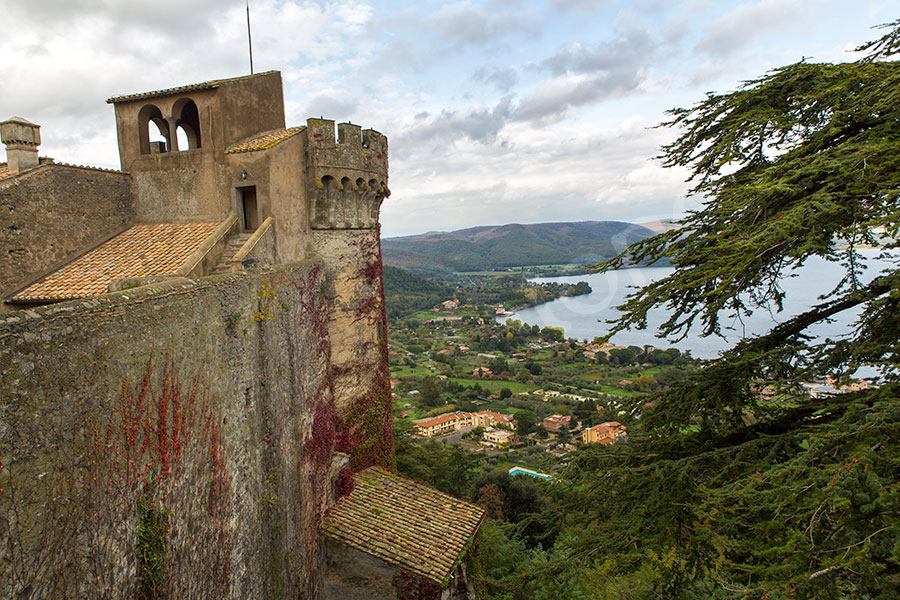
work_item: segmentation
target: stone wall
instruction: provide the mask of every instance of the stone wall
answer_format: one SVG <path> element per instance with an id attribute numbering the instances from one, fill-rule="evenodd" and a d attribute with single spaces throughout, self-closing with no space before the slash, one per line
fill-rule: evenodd
<path id="1" fill-rule="evenodd" d="M 131 219 L 128 176 L 123 173 L 62 165 L 48 164 L 0 182 L 0 252 L 3 256 L 0 265 L 0 298 L 9 295 L 39 276 L 71 259 L 125 228 Z"/>
<path id="2" fill-rule="evenodd" d="M 75 301 L 11 313 L 0 321 L 0 549 L 0 598 L 132 597 L 149 587 L 168 588 L 169 597 L 273 598 L 319 597 L 321 586 L 318 521 L 330 496 L 333 452 L 349 445 L 333 403 L 325 271 L 316 263 L 297 264 L 129 290 L 85 301 Z"/>
<path id="3" fill-rule="evenodd" d="M 332 347 L 332 359 L 334 366 L 334 389 L 336 410 L 342 422 L 348 425 L 351 437 L 359 442 L 351 449 L 351 462 L 354 472 L 377 463 L 391 469 L 394 464 L 389 373 L 387 361 L 386 322 L 379 229 L 363 230 L 318 230 L 311 232 L 312 246 L 322 261 L 331 285 L 328 329 Z"/>
<path id="4" fill-rule="evenodd" d="M 226 193 L 222 186 L 222 165 L 218 163 L 216 151 L 202 149 L 145 156 L 136 159 L 130 163 L 130 174 L 133 184 L 135 219 L 142 222 L 186 222 L 222 220 L 229 212 Z"/>

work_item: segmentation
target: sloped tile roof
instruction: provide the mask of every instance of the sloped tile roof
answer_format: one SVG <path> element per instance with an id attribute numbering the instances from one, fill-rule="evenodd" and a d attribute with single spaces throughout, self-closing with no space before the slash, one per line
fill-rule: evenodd
<path id="1" fill-rule="evenodd" d="M 226 154 L 249 152 L 263 150 L 273 146 L 286 139 L 304 130 L 305 126 L 294 127 L 268 132 L 257 137 L 234 145 L 226 150 Z"/>
<path id="2" fill-rule="evenodd" d="M 265 75 L 275 72 L 276 71 L 268 71 L 260 73 L 232 78 L 227 78 L 214 80 L 154 91 L 118 96 L 107 99 L 106 103 L 115 103 L 124 102 L 147 98 L 165 96 L 177 94 L 189 91 L 195 91 L 216 88 L 223 84 L 239 80 L 248 79 Z"/>
<path id="3" fill-rule="evenodd" d="M 393 473 L 379 467 L 371 467 L 355 475 L 353 492 L 338 501 L 327 513 L 321 530 L 330 537 L 410 572 L 423 576 L 442 585 L 464 553 L 485 517 L 485 511 L 476 505 L 454 498 L 427 485 Z"/>
<path id="4" fill-rule="evenodd" d="M 472 415 L 466 414 L 457 414 L 452 414 L 442 415 L 431 419 L 415 422 L 419 426 L 425 428 L 440 424 L 470 417 Z"/>
<path id="5" fill-rule="evenodd" d="M 113 280 L 131 277 L 174 274 L 199 246 L 222 224 L 214 223 L 143 224 L 132 227 L 11 296 L 8 301 L 49 301 L 88 297 L 106 293 L 108 284 Z"/>

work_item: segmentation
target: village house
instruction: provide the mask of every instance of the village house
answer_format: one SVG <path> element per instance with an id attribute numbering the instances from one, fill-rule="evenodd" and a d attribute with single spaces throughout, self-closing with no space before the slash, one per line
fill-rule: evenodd
<path id="1" fill-rule="evenodd" d="M 483 444 L 490 447 L 503 447 L 507 446 L 515 441 L 515 433 L 511 431 L 490 428 L 485 430 L 482 435 Z"/>
<path id="2" fill-rule="evenodd" d="M 612 444 L 619 438 L 626 435 L 626 427 L 617 422 L 606 422 L 584 430 L 581 435 L 582 441 L 586 444 L 592 444 L 596 443 L 603 444 Z"/>
<path id="3" fill-rule="evenodd" d="M 572 417 L 568 415 L 564 416 L 562 415 L 554 414 L 543 419 L 542 425 L 546 431 L 553 432 L 558 432 L 563 426 L 568 427 L 571 421 Z"/>
<path id="4" fill-rule="evenodd" d="M 427 438 L 453 433 L 460 430 L 478 427 L 489 428 L 499 424 L 510 426 L 513 422 L 511 416 L 489 411 L 478 411 L 480 412 L 468 413 L 460 412 L 442 415 L 433 418 L 416 421 L 417 429 L 417 434 Z"/>

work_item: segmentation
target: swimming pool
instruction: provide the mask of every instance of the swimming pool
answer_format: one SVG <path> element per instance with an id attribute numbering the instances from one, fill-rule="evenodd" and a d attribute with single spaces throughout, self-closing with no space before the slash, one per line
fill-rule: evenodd
<path id="1" fill-rule="evenodd" d="M 553 478 L 551 476 L 528 469 L 520 467 L 513 467 L 508 470 L 509 475 L 527 475 L 532 477 L 541 478 L 547 480 L 552 480 Z"/>

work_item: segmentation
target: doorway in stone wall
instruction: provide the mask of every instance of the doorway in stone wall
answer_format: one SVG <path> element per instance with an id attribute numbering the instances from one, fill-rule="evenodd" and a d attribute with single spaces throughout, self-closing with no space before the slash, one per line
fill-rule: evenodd
<path id="1" fill-rule="evenodd" d="M 239 192 L 241 204 L 242 216 L 243 231 L 255 231 L 259 225 L 256 186 L 247 187 L 239 188 Z"/>

